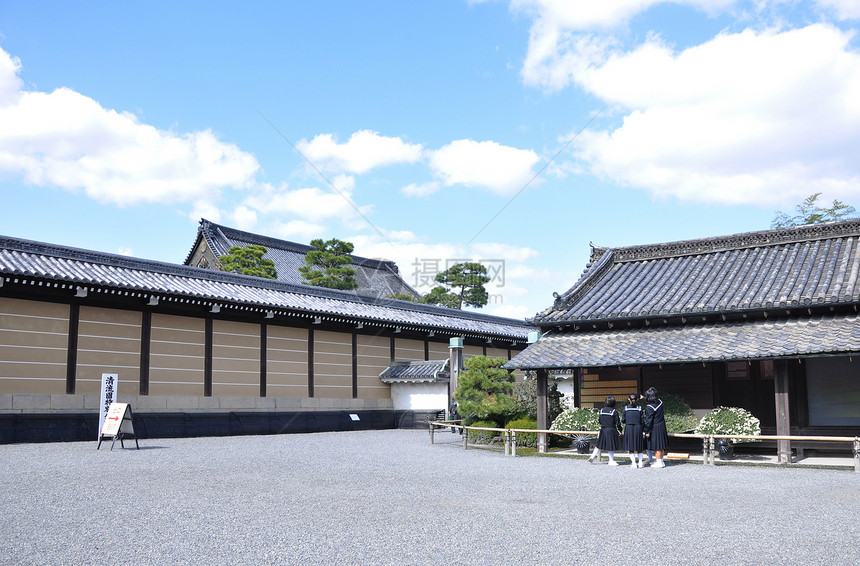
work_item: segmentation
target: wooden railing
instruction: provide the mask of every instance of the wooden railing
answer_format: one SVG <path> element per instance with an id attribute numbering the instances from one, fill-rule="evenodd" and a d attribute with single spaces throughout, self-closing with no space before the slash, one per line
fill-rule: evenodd
<path id="1" fill-rule="evenodd" d="M 688 433 L 669 433 L 670 437 L 681 438 L 702 439 L 703 465 L 715 465 L 718 452 L 716 445 L 716 439 L 761 440 L 817 442 L 828 443 L 850 443 L 853 448 L 854 471 L 860 474 L 860 437 L 808 436 L 750 435 L 732 435 L 718 434 L 708 435 Z M 474 427 L 462 425 L 462 421 L 431 421 L 429 425 L 430 441 L 433 445 L 435 429 L 443 428 L 462 431 L 462 441 L 464 450 L 468 448 L 468 430 L 498 432 L 503 437 L 506 455 L 516 456 L 517 448 L 516 433 L 542 433 L 547 434 L 584 436 L 595 437 L 598 433 L 594 431 L 567 431 Z"/>

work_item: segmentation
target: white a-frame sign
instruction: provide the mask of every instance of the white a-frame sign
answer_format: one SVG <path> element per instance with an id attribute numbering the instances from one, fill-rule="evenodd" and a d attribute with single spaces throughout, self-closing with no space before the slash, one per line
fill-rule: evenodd
<path id="1" fill-rule="evenodd" d="M 99 436 L 98 450 L 104 438 L 112 438 L 111 450 L 113 449 L 116 439 L 120 439 L 121 445 L 124 449 L 123 437 L 133 437 L 137 448 L 139 451 L 139 445 L 134 431 L 132 411 L 129 404 L 125 403 L 112 403 L 109 408 Z"/>

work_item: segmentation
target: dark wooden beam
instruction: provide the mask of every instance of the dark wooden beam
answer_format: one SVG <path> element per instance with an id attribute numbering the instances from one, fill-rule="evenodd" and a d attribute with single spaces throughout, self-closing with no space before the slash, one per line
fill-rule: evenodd
<path id="1" fill-rule="evenodd" d="M 308 361 L 308 394 L 309 398 L 314 398 L 314 332 L 313 328 L 309 328 L 308 331 L 307 349 Z"/>
<path id="2" fill-rule="evenodd" d="M 203 393 L 205 397 L 212 397 L 213 361 L 213 319 L 209 316 L 205 319 L 204 334 L 204 376 Z"/>
<path id="3" fill-rule="evenodd" d="M 80 305 L 76 302 L 70 304 L 70 308 L 68 334 L 67 355 L 66 390 L 66 394 L 75 394 L 76 384 L 76 373 L 77 357 L 80 309 Z"/>
<path id="4" fill-rule="evenodd" d="M 786 436 L 790 435 L 790 410 L 789 387 L 788 362 L 785 360 L 778 360 L 774 362 L 774 383 L 776 418 L 776 436 Z M 777 454 L 779 463 L 791 463 L 791 452 L 790 441 L 786 440 L 777 440 Z"/>
<path id="5" fill-rule="evenodd" d="M 537 426 L 538 430 L 545 430 L 548 428 L 547 415 L 547 389 L 548 373 L 546 369 L 538 369 L 536 380 L 537 422 Z M 537 447 L 539 453 L 547 453 L 547 434 L 540 431 L 537 435 Z"/>
<path id="6" fill-rule="evenodd" d="M 357 335 L 354 331 L 351 338 L 352 364 L 351 363 L 352 378 L 352 398 L 358 398 L 358 350 Z"/>
<path id="7" fill-rule="evenodd" d="M 267 332 L 268 326 L 265 322 L 261 323 L 260 336 L 260 397 L 267 397 Z"/>
<path id="8" fill-rule="evenodd" d="M 152 312 L 149 310 L 144 310 L 142 314 L 140 355 L 139 388 L 139 395 L 144 396 L 149 394 L 149 381 L 150 365 L 151 343 L 151 334 Z"/>

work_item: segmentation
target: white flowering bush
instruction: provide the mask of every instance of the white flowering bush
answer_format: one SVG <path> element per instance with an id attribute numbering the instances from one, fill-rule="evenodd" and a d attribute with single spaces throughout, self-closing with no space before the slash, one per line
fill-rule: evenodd
<path id="1" fill-rule="evenodd" d="M 568 409 L 562 412 L 551 424 L 550 430 L 571 431 L 599 431 L 600 428 L 598 416 L 598 410 L 594 408 L 583 407 L 579 408 Z"/>
<path id="2" fill-rule="evenodd" d="M 707 435 L 714 434 L 737 435 L 756 436 L 761 435 L 760 420 L 744 409 L 736 407 L 724 407 L 720 406 L 712 410 L 703 417 L 695 429 L 695 433 Z M 732 442 L 748 442 L 753 440 L 747 439 L 731 439 Z"/>

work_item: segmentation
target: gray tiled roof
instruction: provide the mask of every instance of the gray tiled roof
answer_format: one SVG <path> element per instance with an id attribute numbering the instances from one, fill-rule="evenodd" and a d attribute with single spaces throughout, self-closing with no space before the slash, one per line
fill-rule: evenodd
<path id="1" fill-rule="evenodd" d="M 236 246 L 242 247 L 252 244 L 265 246 L 267 250 L 265 257 L 274 261 L 279 280 L 295 284 L 305 284 L 298 268 L 305 265 L 305 254 L 313 248 L 308 245 L 273 238 L 224 226 L 202 219 L 198 229 L 199 235 L 203 237 L 216 256 L 226 255 L 231 247 Z M 419 296 L 400 276 L 398 268 L 394 262 L 366 258 L 352 255 L 358 292 L 379 294 L 384 297 L 400 293 Z M 185 262 L 187 265 L 191 257 L 190 253 Z"/>
<path id="2" fill-rule="evenodd" d="M 449 377 L 446 370 L 449 362 L 449 359 L 443 360 L 417 361 L 401 361 L 395 362 L 378 375 L 384 383 L 405 382 L 434 382 L 442 379 L 446 381 Z"/>
<path id="3" fill-rule="evenodd" d="M 855 314 L 829 317 L 795 318 L 785 320 L 728 323 L 583 332 L 555 331 L 546 335 L 513 358 L 505 367 L 513 369 L 588 367 L 760 359 L 830 354 L 846 354 L 860 351 L 860 316 Z"/>
<path id="4" fill-rule="evenodd" d="M 775 308 L 809 307 L 853 304 L 860 300 L 860 219 L 696 240 L 620 248 L 594 248 L 591 262 L 580 280 L 556 300 L 554 305 L 534 317 L 535 324 L 547 326 L 562 322 L 594 321 L 719 313 L 760 311 Z"/>
<path id="5" fill-rule="evenodd" d="M 533 327 L 521 321 L 477 313 L 389 299 L 353 292 L 340 291 L 187 266 L 166 263 L 0 236 L 0 273 L 6 281 L 18 281 L 87 287 L 95 293 L 101 292 L 143 297 L 154 296 L 162 300 L 225 306 L 253 311 L 295 314 L 337 321 L 361 321 L 393 327 L 439 330 L 467 336 L 504 338 L 523 342 Z"/>

